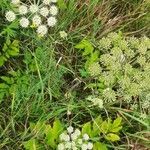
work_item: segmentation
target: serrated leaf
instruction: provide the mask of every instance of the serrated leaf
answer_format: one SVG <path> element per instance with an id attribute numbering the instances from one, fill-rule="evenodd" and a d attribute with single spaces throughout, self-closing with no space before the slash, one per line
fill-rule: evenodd
<path id="1" fill-rule="evenodd" d="M 87 71 L 83 69 L 79 69 L 79 71 L 82 77 L 88 77 L 88 75 L 89 75 Z"/>
<path id="2" fill-rule="evenodd" d="M 61 123 L 58 119 L 56 119 L 53 124 L 53 129 L 52 127 L 53 131 L 54 135 L 55 133 L 55 138 L 57 138 L 59 134 L 63 129 L 63 125 Z"/>
<path id="3" fill-rule="evenodd" d="M 100 127 L 103 121 L 102 120 L 99 116 L 98 118 L 96 118 L 93 122 L 93 126 L 92 127 L 93 131 L 92 135 L 95 136 L 99 135 L 101 132 L 101 131 Z"/>
<path id="4" fill-rule="evenodd" d="M 43 135 L 45 130 L 46 126 L 45 122 L 42 122 L 40 121 L 35 124 L 36 123 L 30 123 L 30 130 L 38 135 Z"/>
<path id="5" fill-rule="evenodd" d="M 46 142 L 50 147 L 55 148 L 56 146 L 55 139 L 54 135 L 55 136 L 53 132 L 53 128 L 52 130 L 51 126 L 47 126 L 46 131 L 45 129 L 46 139 L 45 137 L 46 141 Z"/>
<path id="6" fill-rule="evenodd" d="M 115 133 L 119 132 L 122 128 L 122 126 L 114 128 L 113 128 L 109 131 Z"/>
<path id="7" fill-rule="evenodd" d="M 88 55 L 92 53 L 94 49 L 93 45 L 87 40 L 85 39 L 83 39 L 80 43 L 75 46 L 76 49 L 84 49 L 84 52 L 81 54 L 84 56 Z"/>
<path id="8" fill-rule="evenodd" d="M 85 47 L 84 40 L 83 40 L 74 47 L 77 49 L 84 49 Z"/>
<path id="9" fill-rule="evenodd" d="M 117 119 L 115 119 L 112 125 L 114 127 L 120 126 L 122 121 L 122 118 L 121 117 L 117 117 Z"/>
<path id="10" fill-rule="evenodd" d="M 97 141 L 94 145 L 93 149 L 96 150 L 108 150 L 106 145 L 102 143 L 98 142 Z"/>
<path id="11" fill-rule="evenodd" d="M 23 143 L 25 149 L 28 150 L 39 150 L 37 149 L 38 147 L 38 143 L 36 139 L 30 139 L 30 140 Z"/>
<path id="12" fill-rule="evenodd" d="M 88 134 L 91 138 L 92 133 L 92 129 L 91 122 L 88 122 L 84 124 L 82 128 L 82 134 Z"/>
<path id="13" fill-rule="evenodd" d="M 101 131 L 104 135 L 105 134 L 107 133 L 109 129 L 109 125 L 107 121 L 103 121 L 101 125 Z"/>
<path id="14" fill-rule="evenodd" d="M 122 118 L 121 117 L 117 117 L 119 118 L 115 119 L 111 127 L 110 132 L 119 132 L 122 128 L 123 127 L 119 125 L 121 125 Z"/>
<path id="15" fill-rule="evenodd" d="M 47 129 L 45 131 L 46 136 L 46 140 L 47 144 L 53 148 L 56 148 L 59 135 L 60 135 L 63 130 L 63 126 L 59 120 L 57 119 L 56 119 L 53 124 L 53 127 L 49 126 L 47 126 Z"/>
<path id="16" fill-rule="evenodd" d="M 113 142 L 121 140 L 119 139 L 121 138 L 117 135 L 112 133 L 110 133 L 106 135 L 105 138 L 106 139 Z"/>
<path id="17" fill-rule="evenodd" d="M 91 58 L 90 59 L 91 63 L 97 62 L 99 59 L 99 53 L 100 52 L 96 51 L 91 54 Z"/>

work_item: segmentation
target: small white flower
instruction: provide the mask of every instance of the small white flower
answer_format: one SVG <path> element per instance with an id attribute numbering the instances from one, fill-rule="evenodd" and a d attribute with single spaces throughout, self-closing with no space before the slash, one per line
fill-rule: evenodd
<path id="1" fill-rule="evenodd" d="M 93 147 L 93 145 L 90 141 L 87 145 L 88 149 L 91 150 Z"/>
<path id="2" fill-rule="evenodd" d="M 14 12 L 13 11 L 10 11 L 6 12 L 6 16 L 5 14 L 6 19 L 10 22 L 14 21 L 16 18 L 16 16 Z"/>
<path id="3" fill-rule="evenodd" d="M 20 2 L 20 0 L 12 0 L 11 3 L 15 5 L 19 4 Z"/>
<path id="4" fill-rule="evenodd" d="M 71 133 L 71 138 L 73 141 L 77 139 L 78 137 L 74 132 L 72 135 Z"/>
<path id="5" fill-rule="evenodd" d="M 83 142 L 83 140 L 82 139 L 78 139 L 78 141 L 77 141 L 80 146 Z"/>
<path id="6" fill-rule="evenodd" d="M 51 1 L 52 0 L 44 0 L 43 2 L 45 5 L 49 5 Z"/>
<path id="7" fill-rule="evenodd" d="M 67 37 L 67 33 L 64 31 L 60 31 L 59 33 L 61 38 L 66 38 Z"/>
<path id="8" fill-rule="evenodd" d="M 88 149 L 88 145 L 86 144 L 82 144 L 81 150 L 82 149 L 83 150 L 87 150 Z"/>
<path id="9" fill-rule="evenodd" d="M 56 0 L 51 0 L 52 3 L 56 3 L 58 1 Z"/>
<path id="10" fill-rule="evenodd" d="M 66 148 L 71 149 L 72 145 L 71 142 L 66 142 L 65 147 Z"/>
<path id="11" fill-rule="evenodd" d="M 70 136 L 68 134 L 64 133 L 62 133 L 59 137 L 61 141 L 64 141 L 69 142 L 70 140 Z"/>
<path id="12" fill-rule="evenodd" d="M 92 102 L 94 104 L 92 105 L 96 105 L 100 107 L 98 108 L 103 108 L 103 100 L 99 98 L 91 96 L 90 96 L 86 99 Z"/>
<path id="13" fill-rule="evenodd" d="M 64 140 L 64 141 L 69 142 L 70 140 L 70 136 L 68 135 L 67 134 Z"/>
<path id="14" fill-rule="evenodd" d="M 69 126 L 67 129 L 67 130 L 70 135 L 73 131 L 74 130 L 72 126 Z"/>
<path id="15" fill-rule="evenodd" d="M 20 26 L 24 27 L 22 28 L 27 28 L 29 25 L 29 20 L 26 18 L 24 17 L 20 19 Z"/>
<path id="16" fill-rule="evenodd" d="M 49 11 L 47 7 L 42 7 L 40 10 L 40 14 L 45 17 L 47 17 L 49 13 Z"/>
<path id="17" fill-rule="evenodd" d="M 81 132 L 79 129 L 76 129 L 74 133 L 75 134 L 78 136 L 80 136 Z"/>
<path id="18" fill-rule="evenodd" d="M 29 8 L 32 13 L 33 13 L 37 12 L 39 8 L 37 7 L 39 6 L 33 4 L 29 6 L 31 7 Z"/>
<path id="19" fill-rule="evenodd" d="M 72 150 L 77 150 L 79 149 L 75 146 L 76 147 L 72 147 Z"/>
<path id="20" fill-rule="evenodd" d="M 49 17 L 47 20 L 48 26 L 51 27 L 55 26 L 57 22 L 56 18 L 54 17 Z"/>
<path id="21" fill-rule="evenodd" d="M 62 143 L 60 143 L 57 148 L 59 150 L 65 150 L 65 145 Z"/>
<path id="22" fill-rule="evenodd" d="M 66 135 L 67 134 L 63 133 L 62 134 L 61 133 L 59 137 L 61 141 L 64 141 Z"/>
<path id="23" fill-rule="evenodd" d="M 55 16 L 56 15 L 58 14 L 58 8 L 54 5 L 53 4 L 50 8 L 50 11 L 51 15 Z"/>
<path id="24" fill-rule="evenodd" d="M 46 33 L 47 35 L 48 29 L 46 25 L 40 25 L 37 30 L 37 32 L 40 36 L 44 36 Z"/>
<path id="25" fill-rule="evenodd" d="M 73 140 L 71 143 L 72 147 L 75 147 L 76 145 L 76 144 Z"/>
<path id="26" fill-rule="evenodd" d="M 41 17 L 37 15 L 35 15 L 32 19 L 33 24 L 37 26 L 39 26 L 41 23 Z"/>
<path id="27" fill-rule="evenodd" d="M 88 134 L 84 134 L 83 137 L 83 138 L 85 141 L 89 140 L 89 138 Z"/>
<path id="28" fill-rule="evenodd" d="M 26 6 L 22 5 L 19 7 L 19 13 L 22 14 L 22 15 L 27 13 L 28 12 L 28 8 Z"/>
<path id="29" fill-rule="evenodd" d="M 72 114 L 70 110 L 67 110 L 67 115 L 71 115 Z"/>

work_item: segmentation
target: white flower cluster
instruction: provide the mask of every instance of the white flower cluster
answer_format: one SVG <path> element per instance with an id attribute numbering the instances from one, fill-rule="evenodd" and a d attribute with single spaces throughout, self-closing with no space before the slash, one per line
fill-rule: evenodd
<path id="1" fill-rule="evenodd" d="M 48 30 L 49 27 L 53 27 L 56 25 L 57 21 L 56 16 L 58 13 L 58 9 L 56 5 L 57 0 L 38 0 L 37 2 L 30 0 L 23 2 L 20 0 L 12 0 L 11 3 L 14 7 L 15 8 L 14 11 L 12 10 L 7 11 L 5 16 L 8 21 L 10 22 L 14 21 L 19 15 L 19 22 L 21 27 L 26 28 L 30 25 L 36 28 L 37 28 L 37 34 L 41 36 L 43 36 L 47 34 Z"/>
<path id="2" fill-rule="evenodd" d="M 98 107 L 102 109 L 103 108 L 104 108 L 103 104 L 103 100 L 101 98 L 90 95 L 90 96 L 87 97 L 87 100 L 91 101 L 93 104 L 93 105 L 97 105 Z"/>
<path id="3" fill-rule="evenodd" d="M 100 107 L 104 106 L 101 104 L 112 104 L 120 102 L 124 105 L 128 104 L 131 105 L 136 104 L 135 99 L 139 99 L 141 108 L 150 110 L 150 38 L 144 36 L 140 38 L 132 37 L 124 37 L 123 35 L 115 33 L 109 33 L 106 37 L 101 39 L 98 45 L 99 50 L 95 50 L 91 56 L 91 58 L 88 58 L 87 62 L 84 66 L 89 65 L 88 70 L 90 74 L 94 79 L 92 83 L 91 83 L 89 87 L 92 87 L 92 91 L 95 90 L 96 95 L 96 99 L 92 97 L 90 100 L 95 105 Z M 101 55 L 97 54 L 98 59 L 90 64 L 88 64 L 91 60 L 94 54 L 99 53 L 99 51 Z"/>
<path id="4" fill-rule="evenodd" d="M 61 143 L 58 144 L 57 149 L 58 150 L 92 150 L 93 148 L 93 143 L 89 141 L 90 139 L 88 134 L 84 134 L 82 135 L 80 130 L 78 129 L 73 130 L 75 129 L 71 126 L 70 126 L 66 129 L 68 130 L 64 132 L 60 135 L 60 139 Z"/>

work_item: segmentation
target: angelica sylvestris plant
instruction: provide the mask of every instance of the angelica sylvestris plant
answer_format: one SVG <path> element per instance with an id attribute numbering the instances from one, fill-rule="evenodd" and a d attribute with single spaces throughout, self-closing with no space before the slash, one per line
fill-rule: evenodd
<path id="1" fill-rule="evenodd" d="M 94 82 L 90 83 L 88 87 L 89 87 L 95 90 L 96 96 L 99 99 L 103 100 L 104 103 L 111 104 L 118 102 L 123 102 L 131 104 L 138 104 L 140 99 L 141 108 L 145 109 L 150 108 L 150 39 L 147 37 L 136 38 L 134 37 L 129 37 L 125 38 L 121 33 L 117 34 L 118 33 L 110 33 L 107 37 L 103 37 L 97 44 L 97 48 L 93 48 L 95 47 L 87 40 L 83 39 L 75 48 L 83 50 L 83 56 L 86 61 L 85 65 L 85 69 L 92 78 L 95 79 Z"/>
<path id="2" fill-rule="evenodd" d="M 58 13 L 58 9 L 56 5 L 57 1 L 58 0 L 29 0 L 25 1 L 21 0 L 12 0 L 11 2 L 12 10 L 8 10 L 6 13 L 5 18 L 6 16 L 7 21 L 12 22 L 16 20 L 17 18 L 19 21 L 19 23 L 22 28 L 35 27 L 38 35 L 43 36 L 47 34 L 48 32 L 48 28 L 53 27 L 56 25 L 57 21 L 56 16 Z"/>
<path id="3" fill-rule="evenodd" d="M 60 120 L 56 119 L 53 123 L 53 125 L 47 124 L 44 122 L 30 123 L 30 127 L 29 127 L 32 134 L 37 135 L 30 139 L 29 139 L 23 143 L 24 147 L 26 150 L 33 149 L 38 149 L 43 148 L 48 146 L 53 150 L 53 149 L 58 150 L 95 150 L 102 149 L 107 150 L 107 145 L 103 143 L 106 141 L 109 142 L 116 142 L 120 140 L 119 133 L 122 128 L 122 117 L 117 117 L 113 122 L 109 117 L 108 120 L 104 120 L 100 117 L 97 118 L 91 121 L 84 123 L 81 128 L 75 127 L 70 126 L 66 129 L 64 125 Z"/>

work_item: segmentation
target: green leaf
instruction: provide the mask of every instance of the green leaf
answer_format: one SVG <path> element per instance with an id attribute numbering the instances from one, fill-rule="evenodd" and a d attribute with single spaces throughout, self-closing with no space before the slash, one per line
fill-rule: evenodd
<path id="1" fill-rule="evenodd" d="M 91 58 L 90 59 L 91 63 L 97 62 L 99 59 L 99 53 L 100 52 L 96 51 L 91 54 Z"/>
<path id="2" fill-rule="evenodd" d="M 28 150 L 39 150 L 38 147 L 38 141 L 35 139 L 31 139 L 28 141 L 24 142 L 24 144 L 23 144 L 25 149 Z"/>
<path id="3" fill-rule="evenodd" d="M 98 142 L 97 141 L 94 145 L 93 149 L 96 150 L 107 150 L 107 148 L 105 144 Z"/>
<path id="4" fill-rule="evenodd" d="M 94 49 L 93 45 L 87 40 L 85 39 L 83 39 L 80 43 L 75 46 L 76 49 L 84 49 L 84 52 L 81 54 L 84 56 L 88 55 L 92 53 Z"/>
<path id="5" fill-rule="evenodd" d="M 112 133 L 110 133 L 106 135 L 105 138 L 106 139 L 113 142 L 115 141 L 119 141 L 120 139 L 121 138 L 117 135 Z"/>
<path id="6" fill-rule="evenodd" d="M 105 134 L 107 133 L 109 129 L 109 125 L 107 121 L 103 121 L 101 125 L 101 131 L 104 135 Z"/>
<path id="7" fill-rule="evenodd" d="M 30 128 L 31 132 L 35 133 L 36 135 L 37 133 L 37 137 L 39 134 L 39 136 L 43 135 L 46 128 L 46 126 L 45 122 L 42 122 L 40 121 L 35 124 L 36 123 L 30 123 Z"/>
<path id="8" fill-rule="evenodd" d="M 117 127 L 121 125 L 122 119 L 121 117 L 117 117 L 117 119 L 115 119 L 112 125 L 114 126 L 112 127 Z"/>
<path id="9" fill-rule="evenodd" d="M 82 77 L 88 77 L 88 75 L 89 75 L 87 71 L 83 69 L 79 69 L 79 71 Z"/>
<path id="10" fill-rule="evenodd" d="M 57 143 L 59 136 L 63 130 L 64 127 L 63 126 L 59 120 L 57 119 L 56 119 L 53 124 L 53 127 L 49 126 L 47 126 L 45 132 L 46 136 L 46 140 L 47 144 L 53 148 L 56 148 L 57 144 Z"/>
<path id="11" fill-rule="evenodd" d="M 67 7 L 65 2 L 63 1 L 65 0 L 58 0 L 57 4 L 58 2 L 58 7 L 61 9 L 66 9 Z"/>
<path id="12" fill-rule="evenodd" d="M 61 131 L 62 133 L 63 127 L 63 126 L 59 120 L 57 118 L 53 124 L 53 132 L 55 135 L 55 137 L 56 139 L 59 135 Z"/>
<path id="13" fill-rule="evenodd" d="M 0 56 L 0 66 L 3 66 L 5 62 L 6 60 L 7 62 L 7 58 L 4 56 Z"/>
<path id="14" fill-rule="evenodd" d="M 7 89 L 9 86 L 8 85 L 4 83 L 0 83 L 0 89 Z"/>
<path id="15" fill-rule="evenodd" d="M 5 52 L 5 56 L 8 58 L 11 56 L 17 56 L 19 53 L 19 41 L 18 40 L 14 40 L 11 44 L 11 41 L 8 39 L 7 39 L 5 44 L 4 45 L 2 50 Z"/>
<path id="16" fill-rule="evenodd" d="M 14 79 L 9 77 L 3 76 L 0 77 L 0 78 L 8 84 L 13 84 L 14 83 Z"/>
<path id="17" fill-rule="evenodd" d="M 99 135 L 101 131 L 101 128 L 100 127 L 103 121 L 102 120 L 99 116 L 98 118 L 96 118 L 93 122 L 93 127 L 92 125 L 93 132 L 92 133 L 93 137 Z"/>
<path id="18" fill-rule="evenodd" d="M 82 134 L 88 134 L 91 138 L 92 134 L 92 129 L 91 122 L 88 122 L 84 124 L 82 128 Z"/>
<path id="19" fill-rule="evenodd" d="M 4 31 L 0 34 L 5 35 L 9 36 L 7 37 L 11 36 L 9 37 L 14 37 L 16 34 L 16 29 L 18 28 L 19 22 L 17 21 L 13 21 L 10 25 L 6 26 L 6 28 L 2 30 Z"/>
<path id="20" fill-rule="evenodd" d="M 87 40 L 83 40 L 74 47 L 77 49 L 84 49 L 85 47 L 85 41 Z"/>
<path id="21" fill-rule="evenodd" d="M 122 118 L 120 117 L 119 117 L 115 120 L 114 121 L 111 127 L 110 132 L 115 132 L 113 133 L 118 132 L 122 129 L 122 126 L 120 126 L 121 124 Z"/>
<path id="22" fill-rule="evenodd" d="M 46 138 L 46 143 L 53 148 L 57 147 L 56 146 L 55 139 L 54 135 L 55 136 L 53 132 L 53 130 L 50 125 L 48 126 L 47 127 L 45 131 L 46 136 L 45 140 Z"/>
<path id="23" fill-rule="evenodd" d="M 110 131 L 111 132 L 115 133 L 119 132 L 122 128 L 122 126 L 118 126 L 120 127 L 111 128 Z"/>

